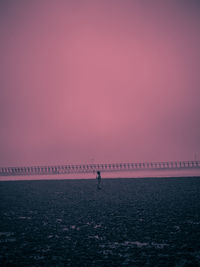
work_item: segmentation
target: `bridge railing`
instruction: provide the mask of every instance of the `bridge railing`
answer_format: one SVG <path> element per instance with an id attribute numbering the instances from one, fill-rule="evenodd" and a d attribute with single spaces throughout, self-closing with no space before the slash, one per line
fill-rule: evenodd
<path id="1" fill-rule="evenodd" d="M 200 168 L 200 161 L 173 161 L 169 162 L 152 162 L 132 163 L 128 163 L 96 164 L 71 165 L 66 165 L 44 166 L 38 166 L 16 167 L 0 167 L 0 176 L 6 176 L 39 175 L 47 175 L 60 174 L 83 173 L 95 173 L 96 171 L 107 172 L 128 171 L 151 170 L 166 170 L 195 169 Z"/>

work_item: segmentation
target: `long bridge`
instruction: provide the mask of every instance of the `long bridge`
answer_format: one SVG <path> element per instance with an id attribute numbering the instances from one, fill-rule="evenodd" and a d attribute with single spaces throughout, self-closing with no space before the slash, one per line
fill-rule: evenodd
<path id="1" fill-rule="evenodd" d="M 113 163 L 105 164 L 107 163 L 99 164 L 85 164 L 75 165 L 71 164 L 67 165 L 43 166 L 37 166 L 15 167 L 0 167 L 0 176 L 17 176 L 48 175 L 69 174 L 92 173 L 96 173 L 97 171 L 104 172 L 120 172 L 124 171 L 155 170 L 164 170 L 162 171 L 171 170 L 197 169 L 200 169 L 200 161 L 169 161 L 165 162 L 152 162 L 130 163 Z"/>

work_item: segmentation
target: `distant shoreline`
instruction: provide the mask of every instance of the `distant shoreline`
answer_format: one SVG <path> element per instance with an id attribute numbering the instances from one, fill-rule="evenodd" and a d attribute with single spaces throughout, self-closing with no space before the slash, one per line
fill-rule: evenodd
<path id="1" fill-rule="evenodd" d="M 75 181 L 82 180 L 80 181 L 89 180 L 96 180 L 94 176 L 94 178 L 48 178 L 43 177 L 41 178 L 29 178 L 19 177 L 13 178 L 15 177 L 8 177 L 10 178 L 5 179 L 7 178 L 0 179 L 0 182 L 8 182 L 19 181 L 17 182 L 24 181 Z M 184 178 L 200 178 L 200 175 L 194 175 L 190 176 L 186 175 L 188 176 L 157 176 L 139 177 L 110 177 L 106 178 L 106 177 L 102 179 L 103 181 L 106 180 L 117 180 L 122 179 L 120 180 L 135 179 L 165 179 Z"/>

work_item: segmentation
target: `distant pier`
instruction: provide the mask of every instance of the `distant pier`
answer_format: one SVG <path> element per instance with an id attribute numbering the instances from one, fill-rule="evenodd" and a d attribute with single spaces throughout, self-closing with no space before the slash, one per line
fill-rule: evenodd
<path id="1" fill-rule="evenodd" d="M 46 175 L 69 174 L 90 173 L 94 173 L 98 171 L 105 172 L 133 171 L 146 170 L 173 170 L 196 169 L 200 169 L 200 161 L 169 161 L 165 162 L 153 162 L 131 163 L 126 163 L 92 164 L 66 165 L 44 166 L 36 166 L 14 167 L 0 167 L 0 176 L 19 176 Z"/>

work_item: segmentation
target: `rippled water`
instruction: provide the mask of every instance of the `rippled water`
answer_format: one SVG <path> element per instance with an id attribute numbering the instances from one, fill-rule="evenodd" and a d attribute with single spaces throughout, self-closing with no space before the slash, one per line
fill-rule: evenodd
<path id="1" fill-rule="evenodd" d="M 102 190 L 96 190 L 96 180 L 64 180 L 42 181 L 12 181 L 0 183 L 0 264 L 6 266 L 10 265 L 25 266 L 160 266 L 198 266 L 200 258 L 200 178 L 155 178 L 133 179 L 103 179 Z"/>

